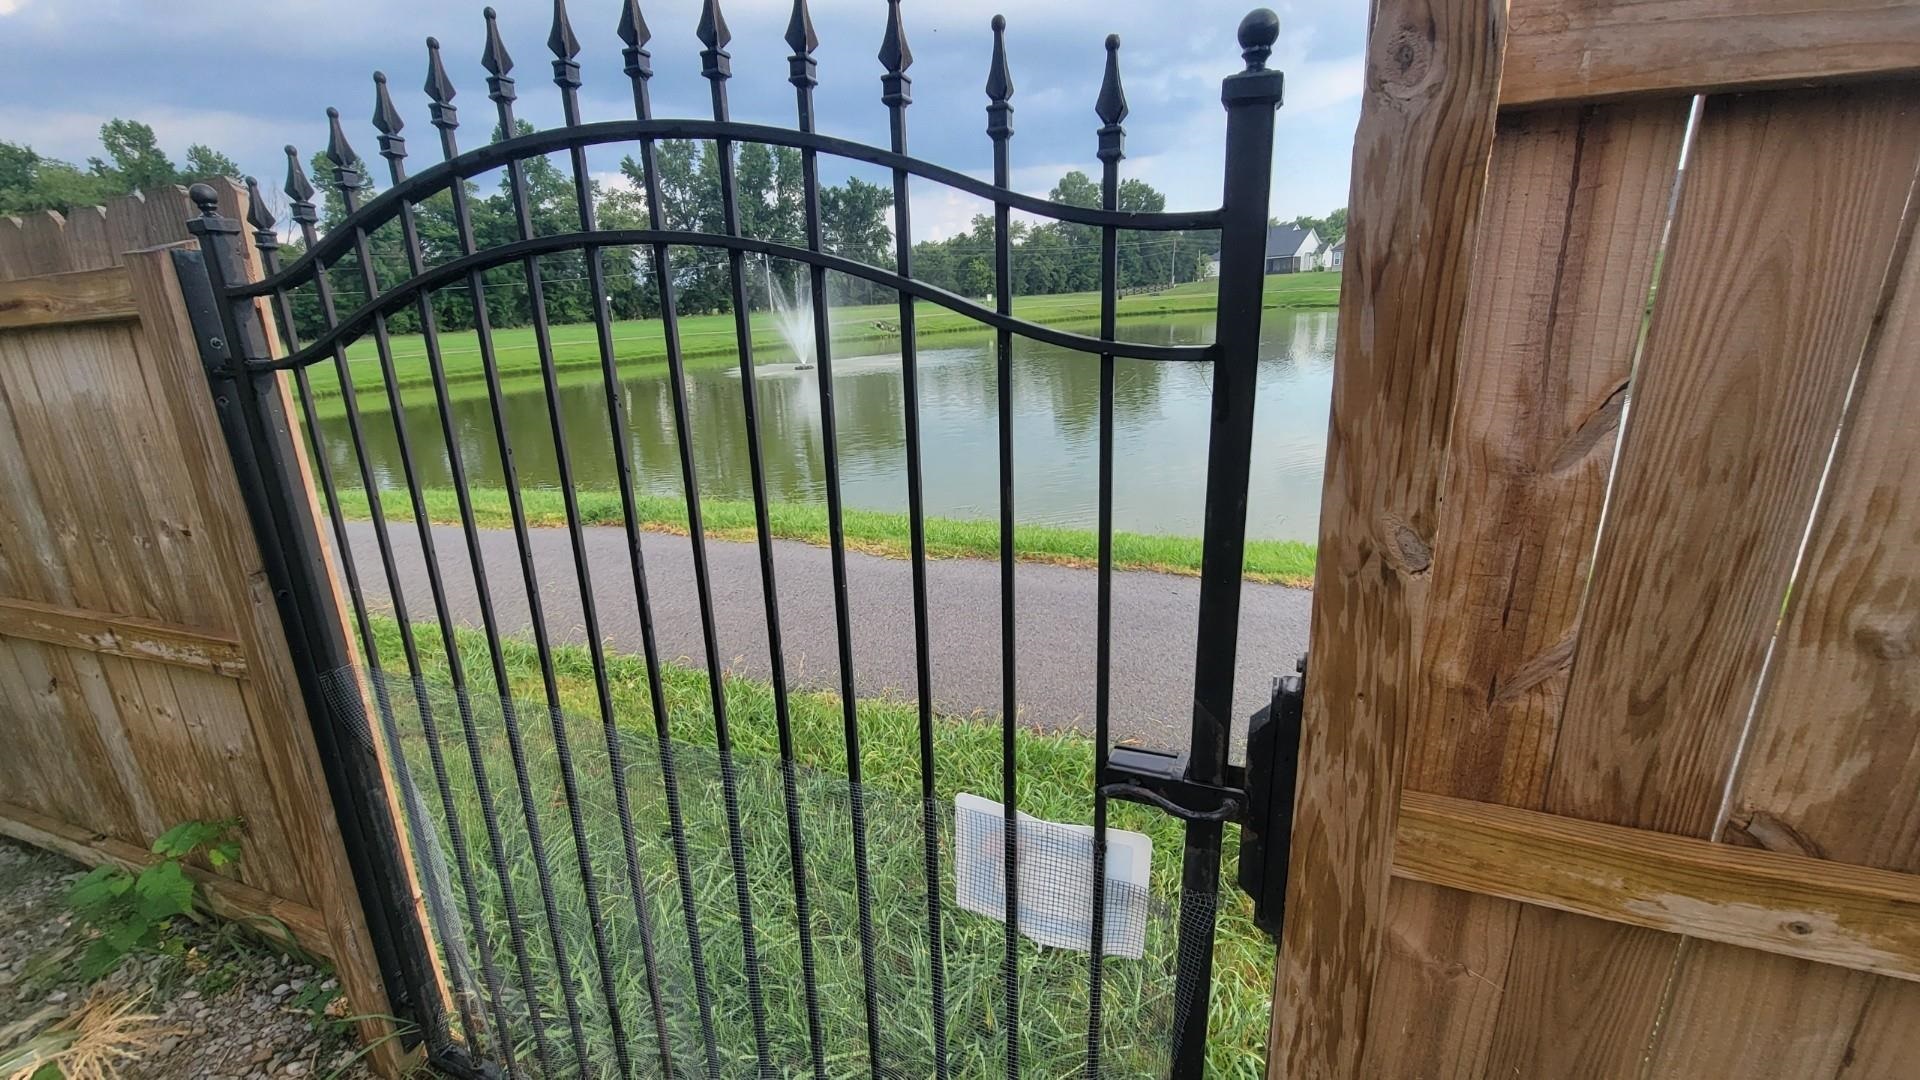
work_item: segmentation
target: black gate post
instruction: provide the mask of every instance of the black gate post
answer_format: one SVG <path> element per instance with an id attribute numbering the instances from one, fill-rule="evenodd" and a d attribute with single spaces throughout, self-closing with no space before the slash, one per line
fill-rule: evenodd
<path id="1" fill-rule="evenodd" d="M 1274 119 L 1282 94 L 1283 75 L 1265 67 L 1280 26 L 1272 10 L 1257 9 L 1245 17 L 1237 30 L 1247 67 L 1223 81 L 1223 101 L 1228 113 L 1214 373 L 1188 780 L 1217 787 L 1226 781 L 1232 714 L 1262 301 Z M 1172 1076 L 1196 1079 L 1204 1074 L 1215 916 L 1223 825 L 1219 820 L 1188 822 L 1183 864 Z"/>
<path id="2" fill-rule="evenodd" d="M 199 240 L 200 250 L 178 249 L 173 257 L 222 428 L 284 628 L 393 1015 L 410 1026 L 402 1045 L 416 1045 L 421 1031 L 438 1032 L 440 1020 L 428 943 L 419 922 L 406 916 L 415 906 L 353 666 L 352 656 L 316 526 L 276 370 L 250 367 L 249 362 L 270 360 L 266 333 L 252 299 L 228 299 L 229 286 L 246 281 L 240 222 L 219 215 L 215 190 L 196 184 L 189 193 L 202 213 L 187 226 Z"/>

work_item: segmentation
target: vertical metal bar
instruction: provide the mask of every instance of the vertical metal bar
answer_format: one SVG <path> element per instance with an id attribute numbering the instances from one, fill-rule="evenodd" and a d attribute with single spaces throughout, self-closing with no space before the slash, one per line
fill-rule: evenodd
<path id="1" fill-rule="evenodd" d="M 329 468 L 322 468 L 321 479 L 366 656 L 376 699 L 376 712 L 394 760 L 394 782 L 401 792 L 403 811 L 418 859 L 426 860 L 438 845 L 423 818 L 417 787 L 406 764 L 398 726 L 382 669 L 344 518 Z M 367 452 L 351 373 L 344 347 L 336 347 L 333 352 L 351 444 L 367 498 L 380 562 L 399 629 L 408 676 L 412 685 L 421 686 L 421 667 L 407 605 L 379 495 L 378 482 Z M 429 917 L 443 942 L 451 942 L 445 898 L 431 869 L 423 867 L 421 886 Z M 338 320 L 326 267 L 316 266 L 313 282 L 326 329 L 332 330 Z M 318 460 L 325 462 L 309 385 L 300 380 L 301 404 Z M 309 249 L 316 241 L 312 215 L 295 213 Z M 431 709 L 422 694 L 415 696 L 423 731 L 432 726 Z M 336 181 L 345 189 L 348 176 L 357 184 L 357 174 L 339 164 L 346 158 L 336 158 Z M 383 321 L 377 324 L 383 348 L 386 340 Z M 337 111 L 328 112 L 337 133 Z M 297 167 L 297 155 L 290 155 L 290 168 Z M 473 1019 L 462 1009 L 463 1025 Z M 345 205 L 351 214 L 353 205 L 350 197 Z M 437 1027 L 432 1036 L 445 1038 Z M 336 141 L 330 155 L 343 143 Z"/>
<path id="2" fill-rule="evenodd" d="M 738 249 L 728 249 L 730 292 L 742 386 L 742 398 L 769 644 L 769 657 L 777 720 L 783 750 L 790 745 L 789 719 L 765 481 L 760 446 L 750 319 L 745 288 L 744 253 Z M 772 1074 L 766 1012 L 735 783 L 730 740 L 722 737 L 720 750 L 735 877 L 736 898 L 741 918 L 746 981 L 760 1073 Z M 702 51 L 702 75 L 709 81 L 714 120 L 725 123 L 729 118 L 726 84 L 730 74 L 730 54 L 724 49 L 731 37 L 715 0 L 706 0 L 697 32 L 705 47 Z M 740 236 L 731 139 L 715 139 L 724 226 L 728 235 Z"/>
<path id="3" fill-rule="evenodd" d="M 544 624 L 530 551 L 523 555 L 529 603 L 546 692 L 556 759 L 566 802 L 605 1005 L 620 1076 L 632 1076 L 632 1064 L 592 855 L 581 808 L 580 792 L 547 629 Z M 611 723 L 612 704 L 587 552 L 585 548 L 565 429 L 549 323 L 545 310 L 542 272 L 537 257 L 529 256 L 522 260 L 550 430 L 554 446 L 557 476 L 566 511 L 570 544 L 602 723 Z M 486 9 L 487 39 L 482 65 L 490 72 L 488 87 L 503 138 L 513 138 L 517 132 L 511 60 L 500 38 L 494 11 Z M 528 190 L 522 162 L 515 158 L 505 165 L 517 236 L 527 240 L 534 235 Z"/>
<path id="4" fill-rule="evenodd" d="M 949 1080 L 943 913 L 938 827 L 941 811 L 937 794 L 932 699 L 925 528 L 918 387 L 916 304 L 911 294 L 898 293 L 902 363 L 902 403 L 909 512 L 910 558 L 914 628 L 923 841 L 936 1080 Z M 879 57 L 885 69 L 882 100 L 888 106 L 891 150 L 904 156 L 906 150 L 906 108 L 911 102 L 911 80 L 905 73 L 913 58 L 905 38 L 899 0 L 889 0 L 887 25 Z M 896 271 L 903 277 L 912 277 L 912 238 L 908 172 L 895 168 L 892 179 Z"/>
<path id="5" fill-rule="evenodd" d="M 491 937 L 483 921 L 470 852 L 454 799 L 435 720 L 423 726 L 436 784 L 447 819 L 448 835 L 466 898 L 468 919 L 473 928 L 491 1008 L 498 1028 L 497 1040 L 506 1048 L 511 1026 L 504 1005 L 502 986 L 494 957 Z M 248 177 L 249 219 L 265 273 L 270 276 L 279 271 L 279 244 L 272 217 L 256 182 Z M 272 306 L 284 341 L 294 348 L 297 341 L 288 295 L 284 289 L 275 289 Z M 464 682 L 449 635 L 447 644 L 456 691 L 464 713 L 466 702 Z M 507 1049 L 502 1058 L 512 1076 L 520 1076 L 518 1062 Z M 439 608 L 443 630 L 450 626 L 443 605 Z M 415 688 L 424 696 L 424 687 Z M 416 502 L 416 516 L 421 516 Z"/>
<path id="6" fill-rule="evenodd" d="M 624 850 L 629 887 L 637 925 L 662 1076 L 671 1077 L 673 1070 L 670 1039 L 658 971 L 653 927 L 631 811 L 623 749 L 604 672 L 603 649 L 592 599 L 586 595 L 588 580 L 584 548 L 580 546 L 576 498 L 569 475 L 562 481 L 580 569 L 583 604 L 596 663 L 597 686 L 601 694 L 602 721 Z M 614 457 L 621 492 L 625 535 L 644 641 L 652 644 L 651 614 L 645 590 L 644 560 L 636 522 L 624 410 L 613 340 L 601 248 L 589 245 L 582 252 L 593 310 Z M 564 0 L 555 0 L 553 29 L 548 42 L 556 57 L 552 65 L 562 96 L 564 126 L 571 128 L 580 126 L 578 45 L 567 18 Z M 575 144 L 569 149 L 580 229 L 591 234 L 597 227 L 585 148 Z M 664 700 L 655 650 L 647 648 L 646 667 L 650 697 L 657 707 Z M 562 450 L 562 468 L 571 470 Z"/>
<path id="7" fill-rule="evenodd" d="M 1110 720 L 1113 501 L 1114 495 L 1114 355 L 1101 355 L 1099 400 L 1098 497 L 1097 521 L 1098 549 L 1096 617 L 1096 698 L 1090 961 L 1086 1077 L 1095 1080 L 1102 1074 L 1104 971 L 1104 942 L 1106 921 L 1108 801 L 1101 788 L 1109 752 Z M 1110 211 L 1118 209 L 1119 162 L 1124 155 L 1124 129 L 1120 126 L 1128 112 L 1118 70 L 1119 35 L 1109 35 L 1106 41 L 1107 61 L 1102 87 L 1095 108 L 1101 121 L 1098 156 L 1102 162 L 1102 207 Z M 1117 262 L 1117 230 L 1111 224 L 1102 228 L 1101 263 L 1100 336 L 1110 342 L 1116 334 Z"/>
<path id="8" fill-rule="evenodd" d="M 177 252 L 174 260 L 208 374 L 220 421 L 289 644 L 305 662 L 295 665 L 302 698 L 312 724 L 350 865 L 392 1008 L 403 1023 L 436 1008 L 428 949 L 421 926 L 408 915 L 412 900 L 379 766 L 361 718 L 345 713 L 330 700 L 326 678 L 352 669 L 354 661 L 335 603 L 325 556 L 307 499 L 298 495 L 304 485 L 277 376 L 270 371 L 242 371 L 244 358 L 268 356 L 251 302 L 228 302 L 224 292 L 243 277 L 238 254 L 239 223 L 219 216 L 216 192 L 197 184 L 190 193 L 202 215 L 188 224 L 201 243 L 199 252 Z"/>
<path id="9" fill-rule="evenodd" d="M 520 804 L 527 820 L 537 882 L 561 970 L 568 970 L 544 843 L 525 766 L 524 749 L 500 627 L 451 408 L 441 356 L 430 349 L 428 357 L 469 562 L 515 770 Z M 535 1038 L 536 1052 L 544 1072 L 553 1073 L 543 1013 L 533 975 L 527 937 L 506 866 L 505 842 L 495 810 L 478 732 L 467 716 L 467 748 L 495 862 L 500 868 L 503 906 Z M 465 281 L 473 307 L 478 346 L 487 380 L 488 395 L 511 504 L 517 506 L 518 500 L 482 278 L 474 271 Z M 439 134 L 443 158 L 457 157 L 457 111 L 451 102 L 455 92 L 441 62 L 438 41 L 428 37 L 430 116 Z M 450 200 L 461 255 L 472 254 L 475 244 L 465 183 L 450 184 Z M 570 979 L 561 985 L 570 1018 L 577 1012 Z M 516 534 L 524 549 L 524 516 L 515 516 Z"/>
<path id="10" fill-rule="evenodd" d="M 821 422 L 839 670 L 855 864 L 858 914 L 870 1072 L 877 1077 L 881 1067 L 870 881 L 860 735 L 852 650 L 852 639 L 839 473 L 830 330 L 825 268 L 810 264 L 810 292 Z M 787 724 L 781 724 L 783 780 L 789 818 L 797 919 L 799 925 L 811 1062 L 816 1080 L 825 1080 L 826 1069 L 821 1018 L 815 982 L 815 960 L 810 928 L 810 911 L 801 846 L 794 759 Z M 818 45 L 805 0 L 796 0 L 785 39 L 791 48 L 789 81 L 795 86 L 798 128 L 809 134 L 815 130 L 813 88 L 818 81 L 812 52 Z M 803 203 L 809 251 L 822 251 L 820 196 L 816 152 L 802 149 Z"/>
<path id="11" fill-rule="evenodd" d="M 1005 948 L 1003 972 L 1006 1000 L 1006 1077 L 1017 1080 L 1021 1072 L 1021 1014 L 1018 949 L 1019 934 L 1016 637 L 1015 601 L 1012 334 L 1003 328 L 996 332 L 996 358 L 1000 523 L 1000 585 L 1002 689 L 1002 777 L 1004 824 Z M 1005 16 L 995 15 L 991 23 L 995 43 L 986 90 L 989 99 L 987 131 L 993 143 L 994 185 L 1003 190 L 1010 186 L 1011 97 L 1013 90 L 1004 44 Z M 1005 201 L 995 199 L 995 310 L 1011 315 L 1010 208 Z"/>
<path id="12" fill-rule="evenodd" d="M 654 274 L 659 289 L 664 345 L 669 371 L 683 488 L 687 503 L 690 540 L 710 695 L 719 728 L 724 716 L 724 694 L 705 553 L 705 543 L 691 439 L 690 421 L 668 247 L 657 243 L 651 249 Z M 720 1061 L 713 1019 L 714 1001 L 692 887 L 691 864 L 677 779 L 677 762 L 663 695 L 652 702 L 666 790 L 670 836 L 674 850 L 708 1075 L 713 1080 L 720 1076 Z M 651 37 L 636 0 L 626 0 L 619 26 L 637 119 L 651 118 L 649 83 L 651 76 L 650 54 L 644 47 Z M 654 140 L 642 138 L 640 149 L 650 227 L 656 231 L 665 227 Z M 652 656 L 657 652 L 650 625 L 643 622 L 643 643 Z"/>
<path id="13" fill-rule="evenodd" d="M 1267 211 L 1275 111 L 1280 102 L 1283 77 L 1265 66 L 1279 29 L 1276 15 L 1262 8 L 1244 18 L 1237 32 L 1248 67 L 1224 80 L 1222 99 L 1228 113 L 1214 375 L 1188 779 L 1215 786 L 1224 782 L 1232 723 L 1233 690 L 1244 553 L 1246 508 L 1257 379 Z M 1214 931 L 1213 902 L 1219 886 L 1221 823 L 1188 822 L 1183 862 L 1179 962 L 1176 980 L 1173 1076 L 1196 1079 L 1204 1074 Z"/>

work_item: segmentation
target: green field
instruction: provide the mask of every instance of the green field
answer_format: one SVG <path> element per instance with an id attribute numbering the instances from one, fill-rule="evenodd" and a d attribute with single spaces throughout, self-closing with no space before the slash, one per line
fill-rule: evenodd
<path id="1" fill-rule="evenodd" d="M 1200 538 L 1118 532 L 1112 537 L 1115 568 L 1198 575 L 1201 563 Z M 1085 567 L 1097 565 L 1097 538 L 1094 531 L 1022 524 L 1015 527 L 1015 555 L 1023 561 Z M 1243 572 L 1246 580 L 1303 587 L 1312 585 L 1315 545 L 1295 541 L 1247 540 Z M 925 521 L 927 552 L 931 558 L 997 558 L 1000 549 L 998 520 L 930 518 Z M 910 556 L 909 516 L 902 512 L 845 509 L 843 519 L 848 549 L 894 558 Z M 769 517 L 773 537 L 824 546 L 828 542 L 827 513 L 823 504 L 770 504 Z M 702 499 L 704 524 L 708 535 L 723 540 L 752 541 L 757 537 L 751 501 Z M 678 497 L 640 494 L 635 501 L 640 524 L 649 530 L 684 533 L 688 527 L 685 506 Z M 566 525 L 563 495 L 552 489 L 531 489 L 521 493 L 529 525 L 540 528 Z M 583 491 L 578 497 L 582 525 L 621 526 L 622 504 L 617 492 Z M 505 490 L 482 489 L 471 492 L 476 524 L 483 528 L 509 528 L 512 524 Z M 437 524 L 460 524 L 457 496 L 451 489 L 424 490 L 428 519 Z M 340 506 L 347 518 L 364 519 L 370 515 L 365 493 L 357 488 L 339 491 Z M 383 514 L 391 521 L 412 521 L 412 510 L 403 492 L 383 492 Z"/>
<path id="2" fill-rule="evenodd" d="M 532 988 L 559 1074 L 572 1074 L 573 1057 L 555 955 L 569 958 L 593 1070 L 611 1073 L 615 1041 L 607 1014 L 559 762 L 532 646 L 506 642 L 506 662 L 522 731 L 531 799 L 541 823 L 563 953 L 556 954 L 542 907 L 537 864 L 514 779 L 512 746 L 494 688 L 483 638 L 461 631 L 459 648 L 477 699 L 465 710 L 446 691 L 428 691 L 452 806 L 451 819 L 434 781 L 435 763 L 412 701 L 395 699 L 399 738 L 417 792 L 418 835 L 450 853 L 448 821 L 458 821 L 471 860 L 481 924 L 493 949 L 514 1045 L 527 1058 L 536 1052 L 524 1015 Z M 841 702 L 834 694 L 796 692 L 790 703 L 795 763 L 790 789 L 780 762 L 771 688 L 762 681 L 729 677 L 725 682 L 742 837 L 773 1065 L 780 1075 L 804 1073 L 808 1039 L 785 791 L 791 789 L 805 848 L 816 978 L 831 1077 L 870 1075 Z M 584 830 L 629 1048 L 644 1075 L 658 1070 L 657 1046 L 607 742 L 610 733 L 622 753 L 640 873 L 677 1074 L 698 1075 L 705 1066 L 677 860 L 670 839 L 660 752 L 641 659 L 615 655 L 608 664 L 616 724 L 601 726 L 586 650 L 561 647 L 555 658 Z M 886 1075 L 932 1076 L 931 979 L 927 934 L 917 709 L 907 701 L 869 700 L 858 703 L 881 1042 Z M 709 971 L 715 1037 L 723 1075 L 750 1075 L 755 1051 L 721 775 L 705 674 L 669 663 L 662 671 L 688 848 L 685 873 Z M 1000 796 L 1001 730 L 997 722 L 938 716 L 935 721 L 937 826 L 940 831 L 948 1048 L 954 1076 L 997 1075 L 1004 1055 L 1003 925 L 955 906 L 950 808 L 955 792 Z M 1117 1077 L 1162 1075 L 1169 1043 L 1181 826 L 1156 810 L 1115 802 L 1111 825 L 1146 833 L 1154 842 L 1145 957 L 1104 961 L 1104 1074 Z M 1225 885 L 1219 901 L 1208 1076 L 1249 1080 L 1262 1075 L 1274 949 L 1252 924 L 1249 898 Z M 1087 954 L 1020 943 L 1022 1056 L 1028 1076 L 1078 1076 L 1084 1056 L 1089 979 Z M 1083 736 L 1016 730 L 1020 809 L 1046 820 L 1086 823 L 1091 812 L 1092 743 Z M 473 754 L 488 776 L 532 979 L 526 984 L 509 954 L 504 901 L 474 780 Z M 443 886 L 444 955 L 473 971 L 469 986 L 483 985 L 458 864 L 425 867 Z M 437 629 L 417 628 L 428 680 L 438 683 L 447 671 Z M 399 665 L 399 626 L 389 619 L 374 631 L 390 668 Z M 1230 829 L 1225 862 L 1229 881 L 1237 849 Z M 463 742 L 462 716 L 472 718 L 472 743 Z M 477 990 L 468 1002 L 484 1012 L 487 995 Z"/>
<path id="3" fill-rule="evenodd" d="M 833 333 L 836 351 L 874 346 L 892 347 L 898 340 L 898 307 L 887 304 L 833 308 Z M 1217 281 L 1183 284 L 1163 291 L 1121 297 L 1116 306 L 1119 316 L 1126 319 L 1212 311 L 1215 306 Z M 1050 326 L 1087 330 L 1099 321 L 1099 294 L 1075 293 L 1015 298 L 1015 315 Z M 1267 276 L 1264 304 L 1271 308 L 1332 308 L 1338 305 L 1340 274 L 1331 272 Z M 686 316 L 678 320 L 683 354 L 688 360 L 735 356 L 735 328 L 732 314 Z M 616 322 L 612 328 L 617 360 L 623 365 L 664 361 L 664 335 L 657 319 Z M 556 367 L 562 371 L 600 365 L 596 334 L 589 323 L 552 327 L 551 335 Z M 496 329 L 493 339 L 503 379 L 537 374 L 540 365 L 532 328 Z M 479 349 L 472 330 L 442 332 L 441 349 L 449 382 L 457 383 L 483 378 Z M 431 380 L 421 336 L 409 335 L 392 338 L 397 383 L 403 387 L 427 385 Z M 917 306 L 918 337 L 981 330 L 980 322 L 924 301 Z M 379 362 L 374 343 L 369 336 L 348 349 L 355 385 L 363 396 L 380 386 Z M 788 351 L 770 318 L 763 311 L 752 318 L 755 353 L 775 358 Z M 338 396 L 338 382 L 331 362 L 311 368 L 315 396 Z"/>

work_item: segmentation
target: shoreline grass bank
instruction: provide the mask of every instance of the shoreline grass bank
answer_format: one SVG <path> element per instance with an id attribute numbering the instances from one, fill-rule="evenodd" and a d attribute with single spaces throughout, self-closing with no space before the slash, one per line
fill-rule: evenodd
<path id="1" fill-rule="evenodd" d="M 638 941 L 637 910 L 651 923 L 676 1071 L 701 1072 L 702 1019 L 694 1008 L 685 924 L 696 921 L 705 942 L 716 1048 L 729 1075 L 754 1069 L 754 1037 L 733 875 L 744 871 L 752 898 L 769 1046 L 774 1062 L 799 1069 L 807 1059 L 808 1030 L 788 828 L 796 820 L 804 834 L 815 967 L 825 1042 L 848 1075 L 868 1073 L 862 957 L 841 700 L 834 694 L 798 688 L 788 699 L 795 771 L 783 770 L 772 687 L 760 679 L 724 676 L 741 842 L 731 850 L 707 676 L 682 660 L 659 668 L 674 755 L 662 756 L 641 657 L 611 654 L 605 667 L 614 716 L 602 725 L 591 657 L 577 645 L 552 650 L 561 712 L 549 722 L 538 656 L 526 640 L 502 642 L 507 679 L 518 717 L 520 752 L 498 701 L 484 636 L 475 630 L 454 633 L 472 691 L 464 703 L 448 692 L 442 636 L 432 624 L 414 625 L 438 741 L 428 739 L 406 679 L 388 672 L 399 739 L 429 844 L 451 855 L 449 821 L 458 822 L 471 851 L 481 924 L 455 928 L 457 939 L 481 932 L 498 945 L 512 940 L 501 882 L 510 883 L 527 924 L 530 985 L 503 955 L 498 964 L 515 1022 L 509 1036 L 524 1056 L 534 1036 L 518 1003 L 537 998 L 559 1057 L 570 1059 L 554 947 L 563 949 L 576 973 L 595 971 L 595 932 L 605 933 L 616 995 L 636 1056 L 652 1053 L 648 982 Z M 1004 1057 L 1003 924 L 957 907 L 951 804 L 957 791 L 999 797 L 1003 734 L 996 718 L 934 717 L 935 800 L 920 802 L 919 710 L 912 701 L 883 698 L 856 702 L 868 836 L 873 968 L 883 1003 L 879 1050 L 890 1075 L 933 1075 L 923 813 L 933 810 L 939 839 L 949 1065 L 955 1076 L 996 1071 Z M 1111 826 L 1145 833 L 1153 842 L 1144 955 L 1138 961 L 1110 955 L 1104 964 L 1105 1075 L 1130 1078 L 1162 1075 L 1171 1021 L 1182 825 L 1152 808 L 1114 802 Z M 1227 873 L 1219 895 L 1207 1075 L 1252 1080 L 1262 1075 L 1275 947 L 1252 923 L 1250 902 Z M 1076 1076 L 1085 1061 L 1087 954 L 1020 941 L 1017 957 L 1023 993 L 1022 1058 L 1033 1076 Z M 1014 730 L 1020 809 L 1045 820 L 1084 824 L 1091 816 L 1093 743 L 1081 734 Z M 597 925 L 586 912 L 555 733 L 564 732 L 580 799 L 576 809 L 605 914 Z M 611 1070 L 616 1042 L 598 979 L 576 980 L 590 1060 Z M 664 768 L 676 770 L 689 857 L 678 860 L 669 839 Z M 490 777 L 504 860 L 498 864 L 481 841 L 489 829 L 474 777 L 476 765 Z M 516 760 L 524 761 L 546 843 L 534 848 L 513 780 Z M 397 666 L 401 652 L 397 621 L 374 620 L 380 654 Z M 451 892 L 448 910 L 467 911 L 462 875 L 443 862 L 434 876 Z M 541 915 L 541 860 L 551 869 L 557 926 Z M 624 841 L 615 789 L 627 793 L 636 841 Z M 635 851 L 643 896 L 630 889 L 626 851 Z M 448 812 L 436 784 L 435 755 L 445 761 Z M 620 748 L 625 773 L 615 771 L 607 739 Z M 1232 831 L 1225 840 L 1227 865 L 1238 856 Z"/>
<path id="2" fill-rule="evenodd" d="M 1202 553 L 1200 538 L 1116 532 L 1113 538 L 1114 568 L 1198 576 Z M 1019 524 L 1015 537 L 1016 557 L 1022 561 L 1088 568 L 1097 566 L 1097 536 L 1093 530 Z M 1298 541 L 1248 539 L 1243 574 L 1246 581 L 1301 587 L 1312 585 L 1316 546 Z M 1000 528 L 996 520 L 929 517 L 925 523 L 929 558 L 998 558 Z M 848 508 L 842 516 L 849 550 L 903 560 L 911 555 L 908 514 Z M 777 503 L 768 506 L 773 537 L 824 546 L 828 543 L 827 515 L 824 505 Z M 753 503 L 745 500 L 702 499 L 705 533 L 713 539 L 752 542 L 756 537 Z M 639 495 L 639 522 L 650 531 L 684 534 L 688 528 L 685 506 L 677 496 Z M 558 489 L 530 489 L 521 493 L 529 525 L 544 528 L 566 526 L 564 501 Z M 583 525 L 621 526 L 622 503 L 617 491 L 582 491 L 578 497 Z M 476 489 L 470 493 L 477 525 L 491 530 L 512 527 L 505 489 Z M 458 499 L 452 489 L 426 489 L 423 494 L 429 521 L 442 525 L 460 525 Z M 390 521 L 412 522 L 412 508 L 403 491 L 385 490 L 381 496 L 383 515 Z M 371 516 L 365 491 L 349 488 L 338 493 L 342 510 L 349 519 L 364 520 Z"/>
<path id="3" fill-rule="evenodd" d="M 832 314 L 835 353 L 846 356 L 866 346 L 891 347 L 898 339 L 898 306 L 890 304 L 834 307 Z M 1210 280 L 1118 298 L 1117 315 L 1122 320 L 1211 314 L 1216 308 L 1217 283 Z M 1337 308 L 1341 277 L 1336 271 L 1267 276 L 1262 307 L 1273 309 L 1330 309 Z M 1099 294 L 1090 292 L 1014 298 L 1015 315 L 1055 328 L 1094 326 L 1100 317 Z M 735 329 L 731 313 L 683 316 L 679 320 L 682 355 L 688 362 L 735 355 Z M 616 322 L 611 327 L 618 365 L 627 367 L 665 361 L 664 334 L 657 318 Z M 538 352 L 531 328 L 496 329 L 492 338 L 502 380 L 539 374 Z M 443 329 L 439 336 L 444 369 L 450 386 L 481 380 L 484 374 L 474 331 Z M 556 325 L 550 334 L 557 372 L 600 366 L 597 339 L 589 324 Z M 404 390 L 432 384 L 422 336 L 415 334 L 391 338 L 397 386 Z M 925 302 L 918 305 L 917 340 L 986 329 L 974 319 Z M 347 350 L 358 397 L 370 401 L 381 396 L 381 374 L 374 342 L 363 338 Z M 767 312 L 752 316 L 755 355 L 786 356 L 788 348 Z M 333 364 L 324 361 L 309 369 L 315 399 L 336 399 L 341 395 Z"/>

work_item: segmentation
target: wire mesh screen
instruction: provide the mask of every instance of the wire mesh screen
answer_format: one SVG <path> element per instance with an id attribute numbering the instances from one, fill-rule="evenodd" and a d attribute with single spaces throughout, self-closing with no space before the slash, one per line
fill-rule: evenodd
<path id="1" fill-rule="evenodd" d="M 579 801 L 569 803 L 545 705 L 460 697 L 442 683 L 340 672 L 330 683 L 342 710 L 373 709 L 398 799 L 425 918 L 447 989 L 453 1036 L 474 1054 L 529 1076 L 618 1076 L 616 1030 L 624 1031 L 637 1075 L 658 1075 L 656 1006 L 675 1075 L 759 1076 L 759 1033 L 748 993 L 747 941 L 754 943 L 772 1075 L 812 1075 L 807 983 L 814 984 L 827 1076 L 936 1076 L 932 973 L 923 836 L 926 812 L 910 772 L 856 788 L 841 774 L 736 751 L 729 776 L 713 746 L 675 742 L 669 750 L 681 806 L 686 858 L 677 854 L 665 791 L 663 749 L 645 714 L 619 718 L 625 780 L 612 774 L 598 717 L 562 714 Z M 1110 950 L 1104 964 L 1102 1074 L 1114 1077 L 1163 1076 L 1167 1070 L 1177 952 L 1176 888 L 1108 891 Z M 1004 925 L 956 903 L 954 804 L 932 803 L 940 851 L 947 1075 L 996 1076 L 1005 1074 Z M 1022 1000 L 1019 1057 L 1025 1075 L 1055 1077 L 1086 1072 L 1089 973 L 1086 948 L 1052 947 L 1022 938 L 1018 947 Z M 1085 903 L 1088 850 L 1029 825 L 1021 864 L 1055 871 L 1027 889 L 1053 890 L 1055 903 Z M 877 1025 L 870 1040 L 851 821 L 855 799 L 865 802 Z M 800 945 L 786 801 L 790 790 L 805 834 L 812 968 L 810 981 Z M 572 827 L 575 816 L 589 842 L 589 867 L 602 902 L 613 1003 L 608 1008 Z M 724 795 L 729 778 L 738 796 L 741 847 L 753 906 L 752 924 L 742 932 Z M 614 787 L 625 782 L 643 896 L 635 906 Z M 516 788 L 529 789 L 543 844 L 536 850 Z M 1140 959 L 1128 959 L 1120 944 L 1137 939 Z M 651 945 L 641 942 L 641 915 L 650 923 Z"/>

